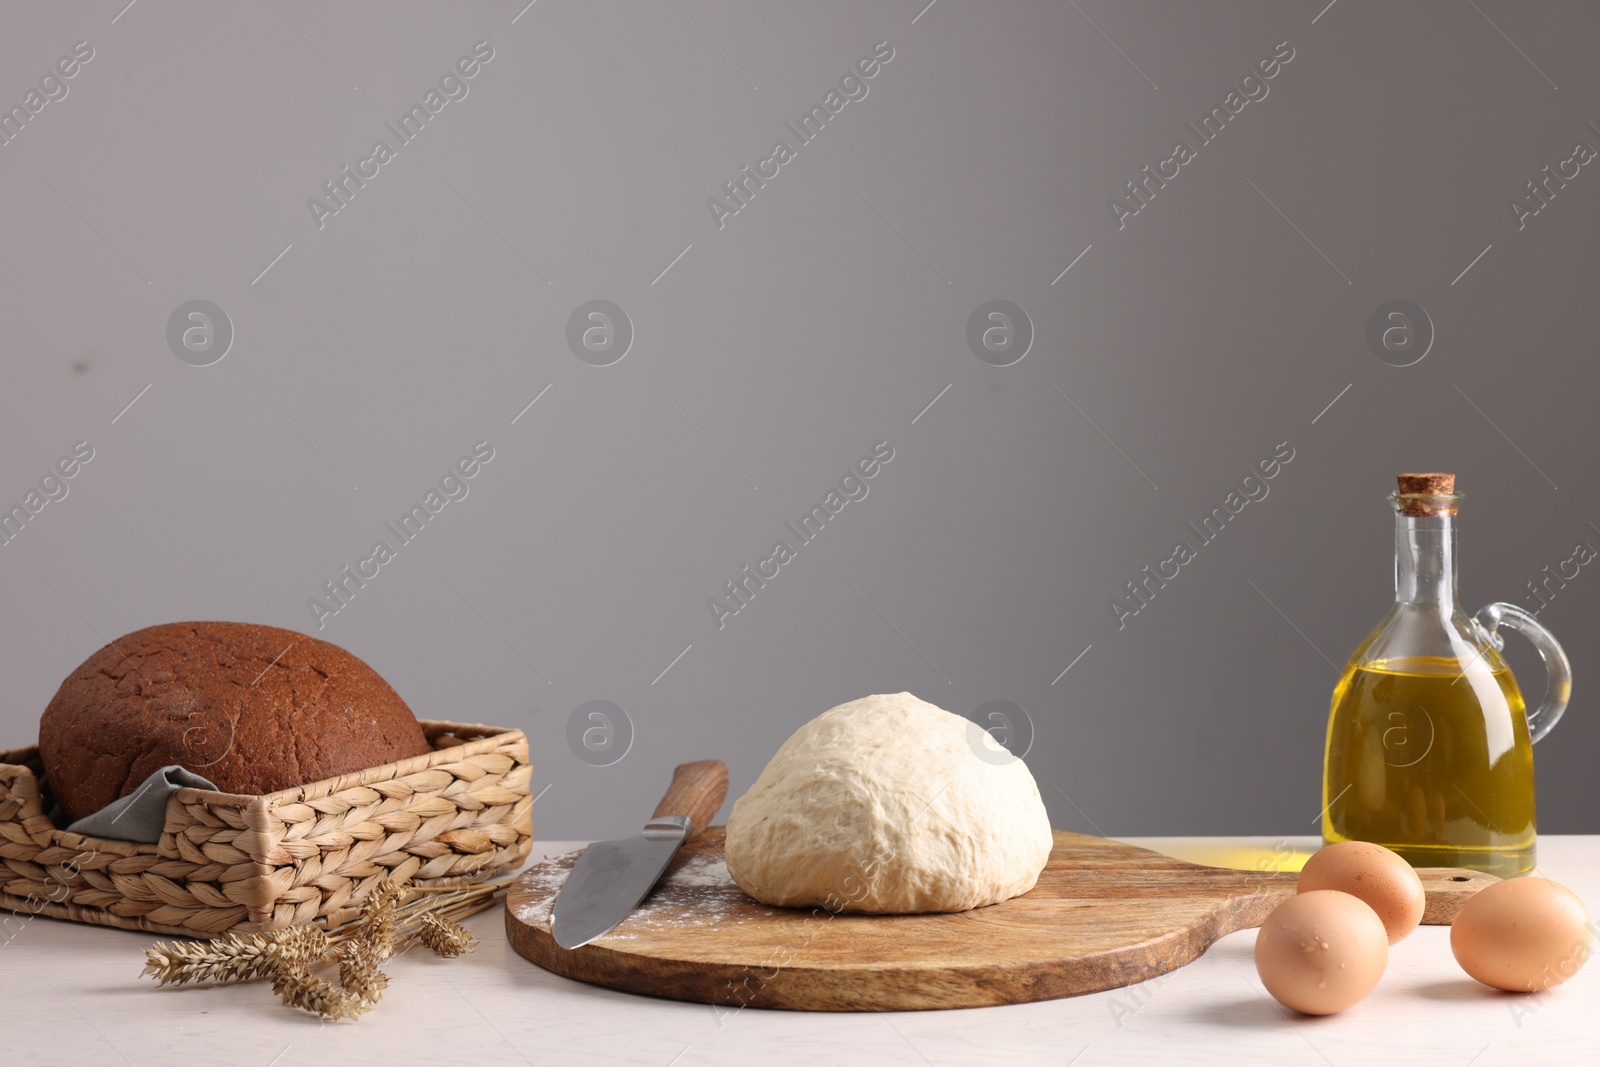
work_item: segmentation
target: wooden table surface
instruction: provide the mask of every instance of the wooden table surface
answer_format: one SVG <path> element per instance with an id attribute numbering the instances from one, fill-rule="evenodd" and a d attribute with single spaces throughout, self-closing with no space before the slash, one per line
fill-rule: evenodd
<path id="1" fill-rule="evenodd" d="M 1536 997 L 1498 993 L 1474 983 L 1454 964 L 1445 928 L 1423 928 L 1394 948 L 1382 983 L 1367 1000 L 1342 1015 L 1313 1020 L 1286 1012 L 1265 996 L 1252 964 L 1254 930 L 1228 936 L 1190 966 L 1140 986 L 1064 1000 L 965 1011 L 819 1014 L 730 1009 L 660 1000 L 575 983 L 543 971 L 508 949 L 498 908 L 468 921 L 483 943 L 473 955 L 451 961 L 410 953 L 390 963 L 391 986 L 378 1008 L 355 1023 L 328 1024 L 283 1007 L 264 986 L 162 990 L 137 977 L 149 935 L 0 913 L 0 1042 L 6 1065 L 104 1064 L 287 1067 L 297 1064 L 628 1064 L 649 1067 L 791 1063 L 829 1067 L 966 1064 L 1307 1064 L 1319 1067 L 1407 1062 L 1462 1067 L 1600 1064 L 1600 964 L 1592 964 L 1562 988 Z M 1316 847 L 1310 838 L 1128 838 L 1138 844 L 1197 862 L 1255 869 L 1274 862 L 1293 868 Z M 1600 905 L 1600 836 L 1541 837 L 1539 873 L 1577 891 L 1593 913 Z M 578 842 L 539 842 L 534 857 L 581 848 Z"/>

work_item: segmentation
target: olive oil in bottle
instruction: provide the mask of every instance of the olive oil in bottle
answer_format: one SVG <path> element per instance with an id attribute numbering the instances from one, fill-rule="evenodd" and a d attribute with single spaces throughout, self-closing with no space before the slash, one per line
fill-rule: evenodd
<path id="1" fill-rule="evenodd" d="M 1327 740 L 1327 784 L 1335 799 L 1324 819 L 1324 835 L 1329 842 L 1353 839 L 1378 843 L 1397 852 L 1415 866 L 1483 868 L 1507 876 L 1533 867 L 1535 842 L 1533 758 L 1523 699 L 1511 672 L 1502 664 L 1464 665 L 1438 656 L 1372 662 L 1348 667 L 1335 690 Z"/>
<path id="2" fill-rule="evenodd" d="M 1461 498 L 1448 474 L 1403 474 L 1390 500 L 1395 510 L 1395 604 L 1353 653 L 1332 695 L 1324 765 L 1322 833 L 1326 843 L 1359 839 L 1391 848 L 1415 866 L 1464 867 L 1507 877 L 1525 873 L 1534 867 L 1536 839 L 1533 744 L 1549 730 L 1565 709 L 1570 693 L 1570 667 L 1558 643 L 1532 615 L 1512 604 L 1494 603 L 1468 618 L 1457 603 L 1455 518 Z M 1501 626 L 1523 634 L 1537 647 L 1549 673 L 1549 690 L 1543 706 L 1530 713 L 1502 654 Z"/>

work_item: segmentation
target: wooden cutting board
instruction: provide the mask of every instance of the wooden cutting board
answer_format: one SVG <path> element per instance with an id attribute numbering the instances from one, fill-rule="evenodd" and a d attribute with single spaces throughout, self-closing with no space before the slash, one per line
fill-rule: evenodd
<path id="1" fill-rule="evenodd" d="M 571 952 L 556 946 L 549 927 L 553 901 L 579 852 L 543 860 L 527 869 L 507 894 L 506 928 L 515 951 L 550 971 L 585 982 L 667 998 L 734 1006 L 830 1011 L 913 1010 L 987 1006 L 1065 997 L 1143 982 L 1188 963 L 1227 933 L 1258 926 L 1275 906 L 1295 894 L 1297 874 L 1204 867 L 1096 836 L 1056 831 L 1054 849 L 1034 891 L 998 904 L 957 914 L 869 916 L 763 906 L 745 895 L 730 878 L 723 860 L 723 827 L 712 827 L 684 846 L 652 893 L 628 919 L 600 939 Z M 1419 870 L 1427 895 L 1426 924 L 1447 925 L 1463 902 L 1496 877 L 1455 868 Z"/>

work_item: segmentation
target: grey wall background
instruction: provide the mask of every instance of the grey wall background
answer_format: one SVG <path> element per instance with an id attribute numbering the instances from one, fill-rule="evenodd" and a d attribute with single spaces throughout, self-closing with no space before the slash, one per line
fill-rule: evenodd
<path id="1" fill-rule="evenodd" d="M 1600 536 L 1593 432 L 1595 247 L 1600 187 L 1588 166 L 1521 228 L 1507 202 L 1581 140 L 1600 147 L 1600 76 L 1590 55 L 1600 13 L 1580 3 L 970 3 L 730 3 L 218 4 L 109 0 L 3 8 L 0 101 L 11 108 L 80 40 L 94 57 L 0 152 L 6 353 L 0 369 L 0 496 L 9 506 L 80 439 L 95 457 L 0 553 L 4 743 L 27 744 L 59 679 L 107 638 L 162 620 L 227 617 L 304 630 L 346 646 L 382 670 L 420 715 L 522 726 L 534 744 L 540 837 L 620 834 L 646 814 L 676 761 L 722 756 L 740 793 L 791 730 L 836 702 L 904 688 L 965 715 L 991 699 L 1015 702 L 1035 724 L 1029 760 L 1057 826 L 1114 833 L 1314 833 L 1328 695 L 1344 659 L 1391 597 L 1388 492 L 1399 469 L 1454 469 L 1463 488 L 1464 606 L 1508 598 Z M 1573 658 L 1577 692 L 1567 719 L 1538 751 L 1541 829 L 1592 832 L 1599 577 L 1584 567 L 1542 614 Z M 718 629 L 706 604 L 881 439 L 895 458 L 746 608 Z M 320 632 L 306 605 L 480 439 L 495 459 Z M 1284 440 L 1296 456 L 1217 541 L 1120 631 L 1107 604 Z M 322 229 L 306 205 L 481 40 L 494 59 Z M 754 163 L 879 40 L 894 59 L 720 230 L 705 202 Z M 1107 204 L 1285 40 L 1295 58 L 1120 231 Z M 968 315 L 992 298 L 1019 304 L 1036 334 L 1026 358 L 1002 368 L 979 361 L 964 340 Z M 1367 347 L 1368 316 L 1396 297 L 1425 308 L 1437 338 L 1415 366 L 1391 367 Z M 592 298 L 622 306 L 637 335 L 621 362 L 591 367 L 567 349 L 567 318 Z M 220 305 L 236 335 L 219 363 L 188 366 L 167 345 L 168 316 L 194 298 Z M 591 767 L 566 742 L 568 717 L 591 699 L 625 708 L 635 736 L 619 763 Z M 1529 690 L 1543 687 L 1526 656 L 1514 660 Z"/>

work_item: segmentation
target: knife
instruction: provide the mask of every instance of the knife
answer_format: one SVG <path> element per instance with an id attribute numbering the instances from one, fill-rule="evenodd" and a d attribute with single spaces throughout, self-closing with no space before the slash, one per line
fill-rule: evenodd
<path id="1" fill-rule="evenodd" d="M 647 896 L 680 846 L 708 825 L 725 799 L 729 780 L 726 765 L 718 760 L 703 760 L 678 765 L 668 789 L 639 836 L 593 843 L 579 856 L 558 895 L 553 909 L 552 934 L 558 946 L 570 950 L 586 945 L 623 921 Z"/>

